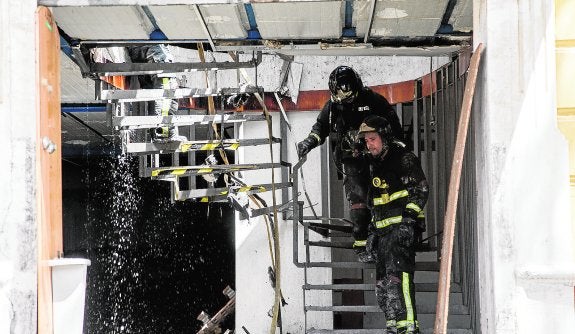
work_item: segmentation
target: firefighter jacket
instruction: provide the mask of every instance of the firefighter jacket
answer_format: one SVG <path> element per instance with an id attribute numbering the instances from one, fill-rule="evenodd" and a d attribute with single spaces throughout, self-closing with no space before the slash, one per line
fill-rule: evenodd
<path id="1" fill-rule="evenodd" d="M 313 126 L 311 132 L 318 139 L 320 144 L 324 142 L 326 137 L 330 136 L 332 146 L 335 156 L 336 162 L 338 163 L 345 159 L 353 156 L 353 151 L 358 143 L 357 134 L 359 127 L 365 118 L 370 115 L 377 115 L 385 118 L 390 123 L 393 135 L 402 141 L 403 134 L 399 119 L 394 109 L 382 95 L 374 92 L 369 87 L 364 87 L 352 103 L 348 104 L 343 104 L 335 103 L 330 100 L 325 104 L 317 118 L 316 122 Z"/>
<path id="2" fill-rule="evenodd" d="M 372 227 L 379 234 L 384 234 L 391 229 L 387 228 L 407 220 L 414 223 L 422 212 L 428 197 L 428 184 L 419 160 L 414 153 L 405 148 L 404 144 L 398 141 L 392 141 L 389 145 L 389 151 L 381 158 L 372 158 L 370 162 L 371 182 L 369 193 L 369 204 L 372 210 Z"/>

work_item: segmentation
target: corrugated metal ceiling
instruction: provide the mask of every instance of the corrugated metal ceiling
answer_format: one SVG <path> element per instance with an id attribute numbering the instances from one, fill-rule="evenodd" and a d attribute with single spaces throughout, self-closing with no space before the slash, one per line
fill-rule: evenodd
<path id="1" fill-rule="evenodd" d="M 359 43 L 365 43 L 372 47 L 412 47 L 417 53 L 417 47 L 426 46 L 460 45 L 462 32 L 468 33 L 472 27 L 472 0 L 326 0 L 322 1 L 298 0 L 269 1 L 199 0 L 163 1 L 163 6 L 153 5 L 161 1 L 131 1 L 93 0 L 86 2 L 97 6 L 79 6 L 86 4 L 85 0 L 39 0 L 39 4 L 51 5 L 58 25 L 73 43 L 85 41 L 120 41 L 149 40 L 153 30 L 160 36 L 165 35 L 168 41 L 189 42 L 203 41 L 209 42 L 215 51 L 221 46 L 227 51 L 233 50 L 240 51 L 255 49 L 277 53 L 284 46 L 304 46 L 322 43 L 322 48 L 317 50 L 318 56 L 332 44 L 344 43 L 350 48 Z M 121 6 L 117 4 L 133 4 L 133 6 Z M 337 50 L 345 52 L 338 44 Z"/>

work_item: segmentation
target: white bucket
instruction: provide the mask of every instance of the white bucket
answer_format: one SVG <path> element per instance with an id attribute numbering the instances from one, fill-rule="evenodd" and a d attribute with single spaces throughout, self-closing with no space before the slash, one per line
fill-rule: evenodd
<path id="1" fill-rule="evenodd" d="M 86 284 L 86 278 L 87 268 L 90 264 L 90 260 L 78 258 L 61 258 L 48 261 L 48 265 L 52 267 L 52 284 L 53 306 L 53 322 L 54 334 L 83 334 L 83 328 Z"/>

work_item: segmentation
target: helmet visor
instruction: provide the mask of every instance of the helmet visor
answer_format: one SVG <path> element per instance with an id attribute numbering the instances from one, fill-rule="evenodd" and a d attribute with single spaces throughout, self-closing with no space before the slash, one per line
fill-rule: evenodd
<path id="1" fill-rule="evenodd" d="M 356 94 L 351 90 L 349 90 L 337 89 L 335 93 L 332 93 L 332 94 L 331 98 L 333 102 L 340 103 L 345 102 L 349 102 L 353 100 Z"/>

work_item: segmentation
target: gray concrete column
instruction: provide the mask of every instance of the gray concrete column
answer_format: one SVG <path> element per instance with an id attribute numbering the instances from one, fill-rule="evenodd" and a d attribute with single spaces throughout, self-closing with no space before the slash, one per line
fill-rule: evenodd
<path id="1" fill-rule="evenodd" d="M 0 333 L 23 334 L 36 333 L 37 266 L 35 177 L 36 91 L 35 20 L 36 0 L 31 0 L 0 1 L 0 134 L 3 140 L 0 148 Z"/>

